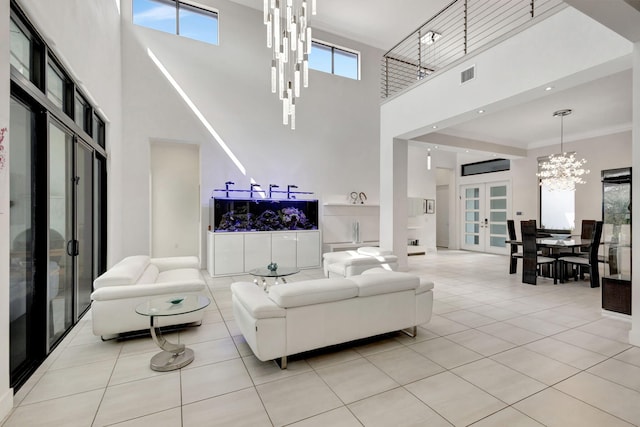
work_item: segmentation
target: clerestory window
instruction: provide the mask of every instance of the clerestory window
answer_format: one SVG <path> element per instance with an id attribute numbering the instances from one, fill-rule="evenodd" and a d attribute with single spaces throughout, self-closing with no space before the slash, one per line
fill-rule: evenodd
<path id="1" fill-rule="evenodd" d="M 327 73 L 349 78 L 356 80 L 360 79 L 359 67 L 360 53 L 342 48 L 324 42 L 316 41 L 312 41 L 312 49 L 309 58 L 309 68 Z"/>
<path id="2" fill-rule="evenodd" d="M 218 45 L 218 13 L 193 4 L 172 0 L 133 0 L 133 23 L 142 26 L 169 33 L 174 34 L 208 43 Z"/>

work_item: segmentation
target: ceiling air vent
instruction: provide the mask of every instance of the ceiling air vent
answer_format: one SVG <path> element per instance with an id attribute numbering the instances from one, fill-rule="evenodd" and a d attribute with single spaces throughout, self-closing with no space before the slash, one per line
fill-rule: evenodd
<path id="1" fill-rule="evenodd" d="M 469 68 L 462 71 L 461 74 L 461 84 L 465 83 L 475 78 L 475 65 L 474 65 Z"/>

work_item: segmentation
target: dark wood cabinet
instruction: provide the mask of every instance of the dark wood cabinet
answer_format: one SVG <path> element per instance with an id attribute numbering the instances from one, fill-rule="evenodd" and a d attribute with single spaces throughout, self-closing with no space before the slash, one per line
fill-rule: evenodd
<path id="1" fill-rule="evenodd" d="M 602 308 L 607 310 L 624 314 L 631 315 L 631 278 L 628 276 L 607 276 L 602 278 Z"/>

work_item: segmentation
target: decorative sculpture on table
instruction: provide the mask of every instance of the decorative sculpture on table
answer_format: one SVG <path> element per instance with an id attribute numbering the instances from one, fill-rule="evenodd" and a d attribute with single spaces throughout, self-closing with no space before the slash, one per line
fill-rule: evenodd
<path id="1" fill-rule="evenodd" d="M 273 262 L 269 264 L 268 263 L 267 269 L 272 272 L 278 271 L 277 270 L 278 266 L 277 263 L 273 263 Z"/>

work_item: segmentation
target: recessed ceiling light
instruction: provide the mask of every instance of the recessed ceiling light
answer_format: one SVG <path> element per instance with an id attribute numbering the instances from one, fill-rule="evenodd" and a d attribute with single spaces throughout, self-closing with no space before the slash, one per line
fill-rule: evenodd
<path id="1" fill-rule="evenodd" d="M 469 150 L 465 150 L 465 153 L 469 153 Z"/>
<path id="2" fill-rule="evenodd" d="M 441 34 L 434 31 L 429 31 L 423 35 L 420 40 L 422 44 L 431 45 L 437 41 L 441 36 Z"/>
<path id="3" fill-rule="evenodd" d="M 436 149 L 440 148 L 436 145 L 436 146 L 433 147 Z"/>
<path id="4" fill-rule="evenodd" d="M 482 114 L 486 111 L 483 109 L 481 109 L 477 111 L 478 114 Z"/>
<path id="5" fill-rule="evenodd" d="M 555 88 L 553 86 L 549 86 L 545 88 L 545 91 L 549 91 Z"/>

